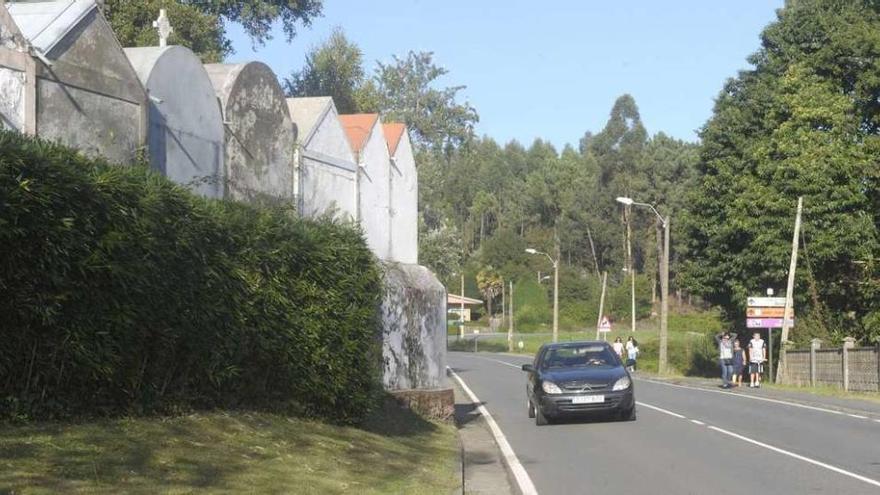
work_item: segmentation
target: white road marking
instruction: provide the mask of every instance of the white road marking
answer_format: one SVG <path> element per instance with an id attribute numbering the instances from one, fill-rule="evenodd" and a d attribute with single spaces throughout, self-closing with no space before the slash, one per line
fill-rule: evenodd
<path id="1" fill-rule="evenodd" d="M 690 421 L 695 424 L 702 426 L 705 426 L 705 423 L 701 421 L 693 419 L 690 420 Z"/>
<path id="2" fill-rule="evenodd" d="M 645 403 L 639 401 L 635 401 L 637 405 L 649 408 L 668 415 L 676 417 L 682 419 L 688 419 L 682 415 L 662 408 Z"/>
<path id="3" fill-rule="evenodd" d="M 677 384 L 673 384 L 660 381 L 638 378 L 639 380 L 655 384 L 704 392 L 721 394 L 727 396 L 769 402 L 832 414 L 836 415 L 849 416 L 867 419 L 867 417 L 849 414 L 836 410 L 813 406 L 792 402 L 738 393 L 734 393 L 727 391 L 713 390 Z"/>
<path id="4" fill-rule="evenodd" d="M 868 419 L 868 417 L 866 416 L 854 414 L 847 414 L 848 416 L 859 419 Z"/>
<path id="5" fill-rule="evenodd" d="M 517 365 L 503 361 L 495 359 L 479 356 L 472 356 L 480 359 L 490 361 L 498 363 L 521 370 L 521 365 Z"/>
<path id="6" fill-rule="evenodd" d="M 875 480 L 810 458 L 746 437 L 714 426 L 709 426 L 708 428 L 721 433 L 784 455 L 815 465 L 844 475 L 875 486 L 880 487 L 880 481 Z"/>
<path id="7" fill-rule="evenodd" d="M 519 487 L 520 491 L 523 495 L 537 495 L 537 491 L 530 477 L 520 462 L 500 428 L 486 408 L 482 404 L 478 397 L 474 394 L 460 377 L 451 368 L 447 367 L 450 373 L 456 380 L 468 396 L 473 403 L 478 405 L 477 408 L 480 413 L 485 419 L 502 453 L 503 459 L 511 471 Z"/>

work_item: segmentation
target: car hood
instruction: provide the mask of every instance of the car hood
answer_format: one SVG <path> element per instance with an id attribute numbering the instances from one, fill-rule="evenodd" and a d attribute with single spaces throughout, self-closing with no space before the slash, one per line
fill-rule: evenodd
<path id="1" fill-rule="evenodd" d="M 595 366 L 591 367 L 574 368 L 555 370 L 543 370 L 540 376 L 542 380 L 548 380 L 554 382 L 565 382 L 582 380 L 586 380 L 609 383 L 626 375 L 625 370 L 621 367 L 612 367 Z"/>

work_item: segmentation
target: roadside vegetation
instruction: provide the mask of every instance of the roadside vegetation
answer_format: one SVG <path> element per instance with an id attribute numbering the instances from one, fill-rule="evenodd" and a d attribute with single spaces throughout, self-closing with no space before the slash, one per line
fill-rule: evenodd
<path id="1" fill-rule="evenodd" d="M 338 493 L 379 494 L 394 493 L 439 494 L 452 493 L 460 484 L 459 448 L 454 426 L 450 423 L 428 422 L 388 400 L 357 427 L 332 425 L 322 422 L 263 412 L 204 412 L 171 417 L 131 418 L 58 423 L 48 422 L 0 426 L 0 492 L 28 495 L 49 494 L 260 493 L 334 494 Z"/>

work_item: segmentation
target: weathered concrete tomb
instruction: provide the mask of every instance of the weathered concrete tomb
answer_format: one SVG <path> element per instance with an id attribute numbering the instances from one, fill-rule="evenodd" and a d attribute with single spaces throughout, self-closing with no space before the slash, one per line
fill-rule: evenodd
<path id="1" fill-rule="evenodd" d="M 341 219 L 355 219 L 357 215 L 357 168 L 354 155 L 345 132 L 340 122 L 338 113 L 331 97 L 287 98 L 288 110 L 297 129 L 298 144 L 297 163 L 297 188 L 298 210 L 303 216 L 314 217 L 331 212 Z"/>
<path id="2" fill-rule="evenodd" d="M 199 58 L 189 49 L 179 46 L 126 48 L 125 52 L 149 95 L 149 122 L 148 145 L 149 157 L 152 168 L 174 181 L 204 196 L 218 198 L 223 197 L 225 177 L 224 162 L 224 150 L 225 146 L 223 120 L 213 85 Z"/>
<path id="3" fill-rule="evenodd" d="M 416 264 L 418 260 L 418 178 L 413 149 L 405 125 L 401 123 L 388 123 L 383 126 L 390 157 L 390 190 L 389 194 L 390 204 L 390 259 L 402 263 Z"/>
<path id="4" fill-rule="evenodd" d="M 390 217 L 390 158 L 379 114 L 340 115 L 340 120 L 346 132 L 359 169 L 357 176 L 357 218 L 365 233 L 368 246 L 379 259 L 389 260 L 391 252 Z"/>
<path id="5" fill-rule="evenodd" d="M 275 75 L 269 67 L 259 61 L 239 64 L 209 64 L 205 67 L 220 103 L 225 129 L 225 198 L 250 201 L 269 197 L 274 200 L 294 200 L 294 160 L 296 136 L 283 92 Z"/>
<path id="6" fill-rule="evenodd" d="M 113 32 L 94 0 L 58 0 L 32 3 L 4 3 L 0 8 L 0 125 L 77 148 L 92 156 L 102 156 L 115 163 L 131 163 L 146 140 L 146 93 Z"/>

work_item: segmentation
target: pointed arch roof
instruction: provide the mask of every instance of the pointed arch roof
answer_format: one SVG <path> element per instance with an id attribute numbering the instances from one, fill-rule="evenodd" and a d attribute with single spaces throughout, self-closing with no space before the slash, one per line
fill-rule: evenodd
<path id="1" fill-rule="evenodd" d="M 348 137 L 352 150 L 358 153 L 362 151 L 372 130 L 378 121 L 378 114 L 373 113 L 371 114 L 362 114 L 340 115 L 339 119 Z"/>

